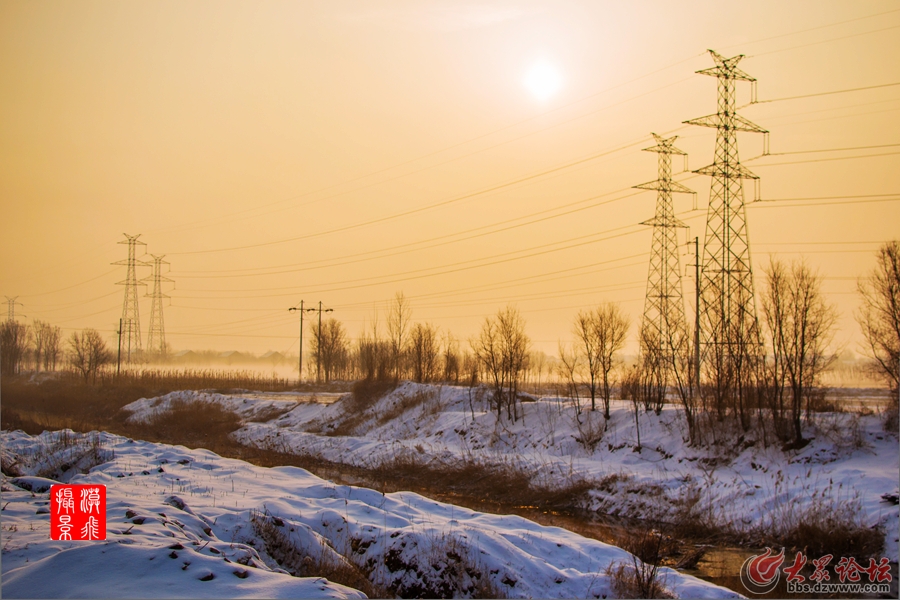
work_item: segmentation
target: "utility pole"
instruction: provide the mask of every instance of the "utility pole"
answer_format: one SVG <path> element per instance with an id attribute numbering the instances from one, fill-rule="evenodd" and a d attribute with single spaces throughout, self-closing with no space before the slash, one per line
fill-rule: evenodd
<path id="1" fill-rule="evenodd" d="M 288 308 L 289 312 L 294 311 L 299 311 L 300 317 L 300 326 L 299 349 L 298 374 L 298 385 L 302 383 L 302 365 L 303 343 L 303 328 L 304 312 L 313 312 L 316 310 L 312 308 L 304 308 L 304 300 L 301 300 L 299 307 L 294 307 Z"/>
<path id="2" fill-rule="evenodd" d="M 743 187 L 743 179 L 760 179 L 740 163 L 736 132 L 764 133 L 764 155 L 767 151 L 768 131 L 736 114 L 735 86 L 737 81 L 751 82 L 751 103 L 756 101 L 756 79 L 736 67 L 744 55 L 726 58 L 709 49 L 716 66 L 696 72 L 717 78 L 718 109 L 716 114 L 689 120 L 684 123 L 717 129 L 714 163 L 692 172 L 710 176 L 712 180 L 709 200 L 700 286 L 703 356 L 710 361 L 720 412 L 728 389 L 736 389 L 742 402 L 746 375 L 753 371 L 751 363 L 759 358 L 760 333 L 754 295 L 754 289 Z"/>
<path id="3" fill-rule="evenodd" d="M 321 383 L 321 372 L 322 334 L 321 330 L 322 322 L 322 312 L 333 312 L 333 309 L 329 308 L 323 310 L 323 304 L 320 300 L 318 303 L 318 328 L 317 335 L 318 333 L 317 346 L 317 383 Z"/>
<path id="4" fill-rule="evenodd" d="M 5 296 L 8 305 L 7 318 L 8 321 L 16 321 L 15 309 L 15 305 L 24 306 L 23 304 L 17 301 L 18 296 L 11 297 Z M 24 317 L 26 315 L 20 315 Z"/>
<path id="5" fill-rule="evenodd" d="M 657 190 L 655 217 L 641 223 L 653 227 L 653 236 L 648 278 L 641 332 L 641 353 L 650 358 L 655 380 L 665 390 L 668 386 L 679 359 L 686 359 L 687 332 L 685 319 L 679 244 L 677 238 L 677 229 L 687 227 L 683 222 L 675 217 L 672 194 L 676 192 L 694 194 L 692 190 L 672 179 L 671 155 L 675 154 L 685 156 L 687 154 L 673 145 L 677 137 L 665 138 L 653 133 L 656 145 L 642 150 L 658 153 L 658 180 L 633 186 L 637 189 Z"/>
<path id="6" fill-rule="evenodd" d="M 161 271 L 162 264 L 170 264 L 163 260 L 164 256 L 150 255 L 153 259 L 153 274 L 140 281 L 144 282 L 149 280 L 153 282 L 153 292 L 145 295 L 152 298 L 148 346 L 148 352 L 157 353 L 161 359 L 166 353 L 166 345 L 163 312 L 163 299 L 170 297 L 162 293 L 162 282 L 172 282 L 173 280 L 162 276 Z"/>
<path id="7" fill-rule="evenodd" d="M 695 312 L 694 335 L 694 350 L 695 392 L 699 397 L 700 391 L 700 267 L 699 244 L 699 236 L 695 236 L 694 241 L 694 256 L 695 278 Z"/>
<path id="8" fill-rule="evenodd" d="M 122 329 L 123 321 L 121 317 L 119 320 L 119 326 L 117 331 L 118 337 L 117 360 L 117 367 L 116 374 L 118 379 L 120 374 L 121 356 L 121 351 Z"/>
<path id="9" fill-rule="evenodd" d="M 133 358 L 132 353 L 139 355 L 141 351 L 141 339 L 139 323 L 139 311 L 137 287 L 136 266 L 146 266 L 146 263 L 136 260 L 136 246 L 147 244 L 138 240 L 140 234 L 133 236 L 124 233 L 126 239 L 118 243 L 128 245 L 128 258 L 124 261 L 120 261 L 110 264 L 117 265 L 123 265 L 127 267 L 126 279 L 116 284 L 125 286 L 125 293 L 122 316 L 123 330 L 126 337 L 126 362 L 130 364 Z"/>

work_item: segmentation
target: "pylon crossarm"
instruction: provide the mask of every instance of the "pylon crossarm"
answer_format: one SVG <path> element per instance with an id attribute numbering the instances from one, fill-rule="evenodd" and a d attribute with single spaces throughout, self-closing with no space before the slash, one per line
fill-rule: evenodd
<path id="1" fill-rule="evenodd" d="M 706 175 L 714 177 L 719 177 L 733 179 L 759 179 L 759 177 L 748 169 L 739 163 L 729 163 L 727 171 L 722 164 L 714 163 L 693 171 L 694 173 Z"/>

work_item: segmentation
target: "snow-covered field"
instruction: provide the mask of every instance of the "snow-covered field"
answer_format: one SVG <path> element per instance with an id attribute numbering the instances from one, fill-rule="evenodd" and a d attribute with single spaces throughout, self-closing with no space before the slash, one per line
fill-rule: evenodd
<path id="1" fill-rule="evenodd" d="M 258 523 L 267 524 L 294 553 L 314 561 L 341 561 L 340 553 L 351 557 L 385 587 L 428 594 L 451 582 L 458 595 L 473 594 L 488 585 L 511 597 L 612 597 L 611 582 L 605 572 L 610 565 L 632 560 L 626 551 L 558 528 L 541 526 L 519 517 L 484 514 L 438 502 L 407 492 L 383 494 L 368 489 L 335 485 L 296 467 L 263 468 L 203 451 L 137 441 L 101 432 L 88 437 L 61 431 L 32 437 L 21 432 L 2 432 L 4 470 L 17 470 L 22 476 L 2 479 L 2 596 L 7 597 L 183 597 L 360 598 L 358 591 L 314 577 L 304 578 L 288 575 L 271 556 L 279 553 L 265 540 Z M 107 485 L 108 539 L 102 542 L 61 542 L 49 540 L 48 489 L 54 481 Z M 664 567 L 660 574 L 667 588 L 680 597 L 735 597 L 733 592 Z M 324 405 L 300 405 L 266 430 L 250 428 L 241 435 L 294 432 L 298 424 L 324 415 Z M 357 456 L 366 440 L 347 440 L 348 457 Z M 159 409 L 160 403 L 136 403 L 143 410 Z M 427 439 L 431 451 L 437 449 L 436 432 Z M 464 419 L 450 412 L 446 419 Z"/>
<path id="2" fill-rule="evenodd" d="M 272 421 L 247 424 L 234 435 L 241 443 L 288 452 L 308 453 L 332 461 L 367 467 L 403 454 L 424 462 L 474 460 L 517 466 L 533 473 L 536 481 L 547 486 L 583 477 L 603 483 L 592 492 L 589 509 L 633 517 L 649 517 L 674 521 L 693 515 L 739 532 L 776 531 L 806 512 L 853 513 L 864 526 L 882 526 L 886 534 L 885 555 L 897 562 L 900 510 L 881 496 L 898 492 L 900 461 L 897 436 L 884 433 L 879 414 L 818 413 L 804 435 L 813 441 L 801 450 L 784 451 L 775 443 L 765 448 L 753 434 L 726 436 L 731 442 L 709 447 L 692 447 L 685 442 L 683 416 L 679 408 L 667 405 L 660 414 L 640 412 L 641 451 L 636 453 L 637 435 L 631 403 L 614 401 L 609 427 L 592 450 L 580 442 L 604 431 L 601 413 L 582 412 L 579 425 L 572 404 L 552 397 L 523 403 L 524 417 L 515 423 L 505 418 L 501 420 L 464 387 L 430 386 L 407 382 L 360 413 L 348 410 L 343 401 L 331 404 L 302 403 Z M 325 435 L 350 420 L 350 436 Z M 180 392 L 170 396 L 189 400 L 193 392 Z"/>

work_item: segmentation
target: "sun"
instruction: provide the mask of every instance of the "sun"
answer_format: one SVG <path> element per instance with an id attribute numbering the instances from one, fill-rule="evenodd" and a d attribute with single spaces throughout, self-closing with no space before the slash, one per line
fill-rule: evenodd
<path id="1" fill-rule="evenodd" d="M 558 69 L 553 65 L 546 61 L 542 61 L 533 65 L 526 75 L 524 82 L 526 87 L 537 100 L 545 101 L 555 94 L 561 88 L 562 82 L 562 78 Z"/>

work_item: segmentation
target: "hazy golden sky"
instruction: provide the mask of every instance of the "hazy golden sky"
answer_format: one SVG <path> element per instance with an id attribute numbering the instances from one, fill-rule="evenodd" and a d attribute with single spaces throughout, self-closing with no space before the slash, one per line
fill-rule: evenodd
<path id="1" fill-rule="evenodd" d="M 98 327 L 111 340 L 122 309 L 124 268 L 109 264 L 125 258 L 124 233 L 141 234 L 151 254 L 164 254 L 171 264 L 165 322 L 172 347 L 296 351 L 297 319 L 288 307 L 322 300 L 355 337 L 399 290 L 412 300 L 413 320 L 429 321 L 465 340 L 497 309 L 515 302 L 537 347 L 555 354 L 557 340 L 569 340 L 576 311 L 607 300 L 620 302 L 636 323 L 642 314 L 652 230 L 636 224 L 653 216 L 656 193 L 629 189 L 657 177 L 650 132 L 677 135 L 693 169 L 712 162 L 716 131 L 681 123 L 716 111 L 716 80 L 694 73 L 713 64 L 705 49 L 746 56 L 740 67 L 757 79 L 760 101 L 806 96 L 748 106 L 740 114 L 771 131 L 772 156 L 760 158 L 761 136 L 741 134 L 741 159 L 761 177 L 762 198 L 778 201 L 747 207 L 758 290 L 763 284 L 761 267 L 772 253 L 790 260 L 803 256 L 825 276 L 824 290 L 842 313 L 836 344 L 858 352 L 856 278 L 872 267 L 878 243 L 900 236 L 900 84 L 900 32 L 900 4 L 894 1 L 620 2 L 232 2 L 90 1 L 3 1 L 0 7 L 0 295 L 18 296 L 17 312 L 66 328 Z M 710 179 L 687 172 L 675 177 L 699 195 L 676 198 L 676 211 L 702 241 Z M 529 72 L 539 63 L 559 77 L 559 91 L 541 99 L 525 85 Z M 151 301 L 142 297 L 141 325 L 146 343 Z M 692 315 L 693 278 L 684 278 L 688 313 Z M 749 85 L 740 85 L 738 103 L 749 102 Z"/>

